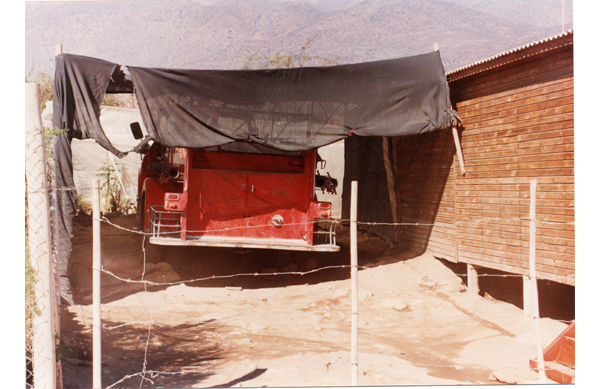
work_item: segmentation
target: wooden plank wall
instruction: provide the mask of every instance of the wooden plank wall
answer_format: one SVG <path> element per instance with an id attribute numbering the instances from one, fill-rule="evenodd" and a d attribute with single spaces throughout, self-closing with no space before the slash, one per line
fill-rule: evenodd
<path id="1" fill-rule="evenodd" d="M 465 177 L 460 172 L 455 155 L 449 163 L 446 159 L 448 152 L 455 153 L 450 134 L 442 133 L 423 135 L 418 139 L 395 140 L 401 222 L 440 222 L 439 226 L 425 228 L 418 226 L 403 227 L 400 243 L 412 251 L 426 250 L 439 257 L 519 274 L 528 274 L 529 234 L 529 191 L 531 179 L 538 179 L 537 210 L 537 269 L 538 277 L 574 285 L 575 252 L 574 239 L 574 119 L 573 56 L 572 45 L 549 51 L 542 50 L 537 54 L 497 68 L 454 81 L 450 79 L 451 99 L 462 119 L 461 142 L 467 171 Z"/>
<path id="2" fill-rule="evenodd" d="M 435 226 L 421 225 L 402 225 L 400 233 L 400 245 L 410 251 L 418 253 L 428 251 L 437 256 L 453 261 L 457 261 L 457 245 L 455 219 L 455 194 L 454 190 L 455 172 L 454 156 L 455 152 L 451 131 L 440 131 L 421 135 L 394 138 L 394 157 L 398 184 L 399 222 L 404 223 L 414 223 L 435 224 Z"/>
<path id="3" fill-rule="evenodd" d="M 574 113 L 573 58 L 572 45 L 528 58 L 500 68 L 450 83 L 451 98 L 463 120 L 461 138 L 467 173 L 456 179 L 456 213 L 459 261 L 520 274 L 528 274 L 529 234 L 529 207 L 530 180 L 538 178 L 537 220 L 561 224 L 539 223 L 536 243 L 537 271 L 540 277 L 574 285 L 574 225 L 564 223 L 574 223 Z M 502 218 L 503 220 L 475 223 L 468 221 L 487 218 Z"/>

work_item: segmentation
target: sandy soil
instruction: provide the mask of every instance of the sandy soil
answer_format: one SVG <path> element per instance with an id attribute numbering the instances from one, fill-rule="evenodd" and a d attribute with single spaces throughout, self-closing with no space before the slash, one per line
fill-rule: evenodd
<path id="1" fill-rule="evenodd" d="M 174 284 L 152 285 L 124 282 L 107 273 L 102 276 L 102 319 L 103 387 L 169 388 L 177 387 L 347 386 L 351 384 L 350 346 L 351 302 L 348 240 L 343 231 L 340 237 L 341 253 L 326 254 L 191 248 L 167 250 L 155 264 L 146 263 L 145 272 L 141 236 L 102 223 L 103 268 L 121 278 Z M 361 235 L 359 246 L 359 386 L 499 384 L 494 375 L 506 382 L 541 383 L 528 369 L 528 362 L 536 356 L 534 323 L 513 305 L 467 292 L 459 277 L 432 256 L 390 250 L 374 236 Z M 63 378 L 65 388 L 88 388 L 92 386 L 92 274 L 91 217 L 83 215 L 78 217 L 70 272 L 75 291 L 75 305 L 62 308 L 62 339 L 71 349 L 62 356 Z M 557 321 L 542 318 L 543 344 L 548 345 L 567 325 Z M 311 270 L 316 267 L 343 266 L 304 274 L 273 275 L 272 272 Z M 129 228 L 136 226 L 135 216 L 111 218 L 114 223 Z M 248 275 L 227 277 L 241 272 Z"/>

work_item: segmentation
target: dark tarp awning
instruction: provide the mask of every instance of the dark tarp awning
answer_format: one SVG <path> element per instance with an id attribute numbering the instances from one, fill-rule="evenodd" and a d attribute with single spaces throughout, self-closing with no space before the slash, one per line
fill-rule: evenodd
<path id="1" fill-rule="evenodd" d="M 68 130 L 54 146 L 58 173 L 55 208 L 69 238 L 74 230 L 69 221 L 74 213 L 76 194 L 59 188 L 73 187 L 72 166 L 69 147 L 71 139 L 95 139 L 100 145 L 118 156 L 123 156 L 125 151 L 115 149 L 101 127 L 99 119 L 100 107 L 105 93 L 136 93 L 142 118 L 150 138 L 167 146 L 202 148 L 238 141 L 256 142 L 279 150 L 305 150 L 321 147 L 352 135 L 388 137 L 417 134 L 448 128 L 458 123 L 459 117 L 451 106 L 448 87 L 439 52 L 403 58 L 348 65 L 265 70 L 189 70 L 124 66 L 99 59 L 62 53 L 56 57 L 54 112 L 53 125 Z M 359 209 L 375 205 L 365 194 L 359 200 Z M 347 169 L 367 169 L 366 165 L 357 166 L 353 163 L 345 165 Z M 361 147 L 351 147 L 347 152 L 361 153 Z M 348 171 L 346 177 L 359 177 L 358 172 Z M 369 155 L 363 155 L 360 160 L 370 161 Z M 381 160 L 378 155 L 373 161 Z"/>
<path id="2" fill-rule="evenodd" d="M 156 68 L 127 67 L 94 58 L 65 54 L 59 55 L 56 61 L 55 96 L 54 107 L 56 127 L 69 129 L 71 137 L 82 139 L 92 138 L 111 152 L 118 154 L 106 137 L 99 123 L 100 104 L 106 92 L 135 92 L 143 120 L 151 138 L 168 146 L 196 148 L 214 146 L 235 141 L 254 141 L 277 149 L 290 150 L 304 150 L 320 147 L 354 134 L 362 136 L 390 136 L 411 135 L 449 127 L 457 122 L 457 115 L 451 108 L 447 83 L 438 51 L 432 53 L 397 59 L 337 66 L 263 70 L 187 70 Z"/>

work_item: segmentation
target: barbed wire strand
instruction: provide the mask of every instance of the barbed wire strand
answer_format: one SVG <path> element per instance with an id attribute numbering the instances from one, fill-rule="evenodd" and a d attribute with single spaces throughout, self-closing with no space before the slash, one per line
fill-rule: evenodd
<path id="1" fill-rule="evenodd" d="M 185 231 L 187 233 L 197 233 L 224 232 L 236 230 L 272 227 L 272 224 L 260 224 L 262 225 L 243 226 L 229 227 L 218 229 L 196 230 L 179 229 L 175 231 L 167 231 L 161 232 L 161 235 L 178 235 Z M 452 225 L 452 223 L 407 223 L 367 222 L 357 221 L 357 225 L 363 225 L 376 226 L 380 225 L 385 226 L 445 226 Z M 318 220 L 290 223 L 285 223 L 281 226 L 293 226 L 315 224 L 322 222 L 329 222 L 337 224 L 352 221 L 349 219 L 323 219 Z M 104 216 L 101 216 L 100 221 L 122 230 L 141 235 L 153 235 L 153 232 L 145 232 L 135 229 L 136 230 L 117 225 Z M 532 221 L 532 219 L 526 218 L 486 218 L 469 221 L 459 221 L 456 223 L 485 223 L 491 221 L 507 220 L 512 221 Z M 574 222 L 555 222 L 535 220 L 536 223 L 549 224 L 553 224 L 574 225 Z"/>
<path id="2" fill-rule="evenodd" d="M 195 233 L 220 232 L 225 232 L 235 230 L 250 228 L 260 228 L 272 226 L 272 225 L 243 226 L 224 228 L 225 229 L 202 230 L 187 230 L 185 231 Z M 99 220 L 124 231 L 141 235 L 145 238 L 152 235 L 152 233 L 148 233 L 137 230 L 127 228 L 114 223 L 104 216 Z M 492 275 L 486 274 L 482 274 L 479 276 L 498 277 L 521 277 L 524 275 L 518 274 Z M 289 226 L 313 224 L 320 222 L 318 221 L 312 221 L 292 223 L 285 224 L 283 225 Z M 558 279 L 571 280 L 575 275 L 571 273 L 570 275 L 564 276 L 555 275 L 552 279 Z M 180 234 L 182 231 L 176 231 L 172 234 Z M 457 274 L 460 276 L 468 276 L 465 274 Z M 397 225 L 397 223 L 386 223 L 392 225 L 391 224 Z M 374 223 L 367 222 L 363 222 L 372 224 Z M 410 225 L 416 225 L 415 223 Z M 240 275 L 246 275 L 245 273 Z M 387 224 L 385 223 L 379 223 L 382 224 Z M 346 220 L 343 219 L 339 221 Z"/>
<path id="3" fill-rule="evenodd" d="M 298 275 L 302 276 L 324 270 L 344 268 L 350 268 L 352 265 L 332 265 L 302 272 L 300 271 L 278 272 L 269 272 L 261 273 L 257 272 L 247 273 L 240 273 L 225 275 L 215 275 L 187 280 L 172 282 L 155 282 L 147 280 L 138 280 L 121 278 L 109 270 L 101 269 L 101 271 L 121 281 L 129 283 L 135 283 L 154 286 L 171 286 L 210 280 L 232 278 L 246 276 L 263 277 L 267 276 L 290 275 Z M 360 269 L 366 269 L 369 267 L 359 266 Z"/>
<path id="4" fill-rule="evenodd" d="M 222 228 L 224 229 L 202 230 L 185 230 L 189 233 L 196 233 L 225 232 L 233 230 L 237 230 L 251 228 L 257 228 L 272 227 L 271 223 L 266 225 L 244 226 Z M 149 233 L 127 228 L 114 223 L 104 216 L 102 216 L 99 220 L 121 230 L 136 234 L 143 235 L 145 239 L 153 234 Z M 518 274 L 509 274 L 499 275 L 482 274 L 478 276 L 509 278 L 507 277 L 521 277 L 524 275 Z M 319 222 L 317 219 L 313 221 L 291 223 L 283 224 L 286 226 L 293 226 L 300 225 L 315 224 Z M 551 279 L 570 281 L 575 275 L 571 273 L 570 275 L 564 276 L 554 275 Z M 376 224 L 391 225 L 397 225 L 401 224 L 406 225 L 406 223 L 378 223 Z M 375 223 L 367 222 L 361 222 L 365 224 L 375 225 Z M 348 219 L 341 219 L 333 222 L 341 222 Z M 176 234 L 180 234 L 181 231 L 170 232 Z M 288 272 L 284 274 L 296 274 L 296 272 Z M 235 276 L 245 276 L 249 274 L 239 274 Z M 153 285 L 161 285 L 163 284 L 150 283 Z M 465 274 L 459 274 L 459 276 L 468 276 Z M 120 278 L 122 281 L 131 282 Z M 145 256 L 145 244 L 143 248 Z M 118 278 L 117 276 L 111 273 L 114 277 Z M 490 219 L 481 219 L 485 221 Z M 517 219 L 521 221 L 526 219 Z M 414 226 L 419 224 L 410 224 Z M 145 265 L 145 258 L 144 260 L 144 267 Z M 260 275 L 266 275 L 261 273 Z M 198 280 L 202 281 L 203 279 Z"/>
<path id="5" fill-rule="evenodd" d="M 263 272 L 239 273 L 224 275 L 215 275 L 187 280 L 170 282 L 157 282 L 146 280 L 137 280 L 130 278 L 123 278 L 106 269 L 101 268 L 100 271 L 118 280 L 128 283 L 133 283 L 144 284 L 154 286 L 171 286 L 183 284 L 217 279 L 221 279 L 252 276 L 257 277 L 272 276 L 299 275 L 301 276 L 323 270 L 345 268 L 350 268 L 350 265 L 332 265 L 303 272 L 299 271 L 275 272 Z M 478 274 L 478 277 L 516 278 L 522 278 L 524 275 L 516 274 Z M 569 279 L 574 277 L 574 275 L 570 275 L 566 276 L 557 276 L 554 278 L 561 279 L 559 278 Z M 468 277 L 468 274 L 459 273 L 454 276 L 461 277 Z M 372 267 L 367 266 L 357 266 L 361 270 L 365 270 Z"/>
<path id="6" fill-rule="evenodd" d="M 167 286 L 178 285 L 219 278 L 231 278 L 241 276 L 267 276 L 290 275 L 303 275 L 323 270 L 335 268 L 349 268 L 349 265 L 339 265 L 337 266 L 332 266 L 324 267 L 305 272 L 278 272 L 260 273 L 256 272 L 252 273 L 241 273 L 218 276 L 214 275 L 212 276 L 166 283 L 157 283 L 145 280 L 139 280 L 125 279 L 117 276 L 113 273 L 103 269 L 102 271 L 122 281 L 132 283 L 142 283 L 161 286 Z M 121 324 L 117 326 L 107 327 L 103 327 L 106 329 L 116 329 L 128 325 L 137 325 L 142 324 L 147 325 L 160 324 L 153 320 L 145 322 L 140 322 L 138 321 Z M 506 318 L 507 316 L 516 317 L 522 317 L 522 315 L 486 315 L 485 319 Z M 482 275 L 480 276 L 501 277 L 523 277 L 520 275 L 503 275 L 491 274 L 489 275 Z M 446 315 L 447 318 L 460 317 L 464 317 L 464 315 Z M 556 320 L 565 323 L 571 323 L 575 320 Z M 435 291 L 437 283 L 430 288 Z M 456 274 L 456 276 L 467 276 L 467 274 Z M 366 269 L 369 267 L 360 266 L 361 269 Z M 408 296 L 400 293 L 399 297 Z M 445 285 L 438 285 L 443 287 Z M 186 322 L 185 324 L 191 324 Z"/>

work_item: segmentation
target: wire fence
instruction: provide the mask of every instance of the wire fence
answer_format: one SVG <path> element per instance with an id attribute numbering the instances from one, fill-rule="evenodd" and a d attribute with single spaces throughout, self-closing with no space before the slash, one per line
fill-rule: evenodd
<path id="1" fill-rule="evenodd" d="M 176 325 L 198 325 L 202 322 L 186 321 L 175 323 L 155 318 L 153 314 L 157 307 L 148 304 L 141 298 L 140 303 L 145 316 L 149 316 L 149 320 L 138 320 L 102 325 L 102 330 L 109 332 L 118 331 L 129 326 L 141 331 L 143 326 L 146 335 L 141 337 L 143 341 L 143 355 L 140 369 L 113 380 L 106 388 L 130 387 L 135 380 L 139 380 L 139 387 L 164 387 L 167 377 L 178 377 L 195 374 L 201 375 L 206 373 L 207 367 L 200 368 L 192 366 L 182 367 L 174 370 L 149 368 L 152 360 L 153 339 L 157 339 L 155 333 L 163 327 L 172 327 Z M 123 277 L 103 267 L 99 270 L 107 276 L 126 284 L 138 284 L 143 286 L 143 293 L 150 293 L 147 287 L 169 287 L 181 285 L 189 285 L 203 281 L 230 279 L 244 277 L 269 277 L 304 276 L 329 270 L 350 269 L 350 265 L 341 265 L 323 266 L 305 271 L 279 271 L 243 272 L 227 274 L 215 274 L 183 280 L 164 282 L 159 282 L 145 279 L 147 259 L 144 242 L 152 234 L 120 225 L 103 216 L 99 219 L 95 219 L 126 234 L 139 235 L 143 239 L 140 248 L 143 258 L 142 275 L 137 277 Z M 445 362 L 426 363 L 427 357 L 419 361 L 411 361 L 411 365 L 418 368 L 431 369 L 481 369 L 482 365 L 478 364 L 452 363 Z M 302 369 L 324 368 L 328 371 L 333 368 L 340 369 L 343 364 L 341 361 L 312 364 L 308 361 L 302 363 Z M 501 319 L 502 321 L 522 319 L 523 315 L 517 313 L 513 315 L 487 315 L 483 318 L 475 318 L 486 322 Z M 442 297 L 448 297 L 436 282 L 423 282 L 428 290 Z M 432 226 L 439 223 L 376 223 L 360 221 L 356 224 L 371 225 L 375 224 L 413 226 L 423 225 Z M 362 371 L 377 370 L 380 366 L 375 363 L 363 362 L 359 363 Z M 445 320 L 464 320 L 466 316 L 464 312 L 457 311 L 454 315 L 445 314 Z M 523 278 L 521 274 L 480 274 L 480 277 L 514 277 Z M 467 222 L 472 223 L 482 223 L 506 220 L 502 218 L 483 218 Z M 208 233 L 212 230 L 190 230 L 189 233 Z M 508 220 L 531 221 L 527 218 L 511 218 Z M 370 266 L 359 266 L 359 270 L 367 270 Z M 506 369 L 518 370 L 512 365 L 505 366 Z M 468 277 L 467 273 L 455 275 L 459 277 Z M 339 223 L 349 222 L 349 219 L 341 219 Z M 242 228 L 259 228 L 265 226 L 251 226 Z M 409 295 L 397 294 L 397 297 L 409 297 Z M 222 365 L 220 371 L 230 368 Z M 572 321 L 564 320 L 562 322 L 567 324 Z M 303 224 L 311 223 L 293 223 L 294 225 Z M 436 350 L 431 351 L 434 355 Z"/>
<path id="2" fill-rule="evenodd" d="M 25 226 L 26 244 L 26 300 L 26 337 L 25 341 L 26 355 L 26 387 L 45 387 L 49 385 L 62 386 L 61 373 L 61 364 L 54 361 L 56 341 L 60 336 L 60 327 L 58 315 L 59 296 L 57 292 L 56 263 L 52 248 L 51 221 L 48 188 L 52 178 L 52 173 L 48 166 L 49 161 L 44 132 L 41 122 L 39 102 L 40 88 L 38 84 L 25 83 L 26 102 L 25 107 L 25 170 L 26 192 L 26 221 Z"/>
<path id="3" fill-rule="evenodd" d="M 121 282 L 129 284 L 140 284 L 144 286 L 144 291 L 148 294 L 147 287 L 152 286 L 161 286 L 165 287 L 188 284 L 211 280 L 244 277 L 269 277 L 292 276 L 303 276 L 327 270 L 350 268 L 350 265 L 337 265 L 333 266 L 326 266 L 306 271 L 287 271 L 267 272 L 235 273 L 224 275 L 213 275 L 174 282 L 158 282 L 144 279 L 144 273 L 140 279 L 136 279 L 129 277 L 122 277 L 102 267 L 101 272 Z M 147 384 L 154 385 L 157 377 L 182 375 L 194 373 L 200 373 L 205 370 L 183 369 L 176 371 L 167 371 L 147 369 L 148 359 L 148 349 L 154 326 L 174 324 L 152 320 L 146 321 L 132 321 L 116 325 L 102 326 L 103 331 L 113 331 L 124 327 L 146 325 L 148 335 L 144 352 L 144 362 L 141 370 L 123 377 L 110 384 L 109 388 L 117 387 L 125 382 L 131 383 L 132 378 L 140 378 L 140 387 Z M 532 219 L 526 217 L 516 218 L 487 217 L 461 221 L 456 221 L 456 225 L 489 223 L 506 221 L 513 222 L 530 222 Z M 370 226 L 376 225 L 395 226 L 441 226 L 446 227 L 449 223 L 426 223 L 422 222 L 410 223 L 399 222 L 395 223 L 362 222 L 358 220 L 357 225 Z M 102 217 L 99 221 L 126 233 L 140 235 L 144 240 L 149 239 L 151 233 L 125 227 L 113 222 L 106 217 Z M 454 368 L 465 369 L 465 365 L 443 364 L 412 363 L 413 366 L 425 368 L 433 367 L 440 368 Z M 76 187 L 68 188 L 51 188 L 47 189 L 29 190 L 33 194 L 46 192 L 69 191 L 80 189 Z M 480 274 L 479 277 L 513 278 L 522 278 L 523 274 Z M 574 225 L 574 222 L 554 222 L 542 220 L 533 220 L 537 223 L 553 225 L 559 224 L 564 225 Z M 267 225 L 257 225 L 248 227 L 236 227 L 223 229 L 229 231 L 245 228 L 263 228 Z M 187 233 L 206 233 L 215 232 L 214 230 L 188 230 Z M 144 255 L 144 272 L 146 263 L 146 253 L 143 244 L 140 248 Z M 351 219 L 338 219 L 336 223 L 349 223 Z M 567 280 L 573 278 L 575 274 L 556 278 Z M 500 318 L 489 314 L 485 320 L 492 320 Z M 365 363 L 361 363 L 361 368 L 375 367 Z M 293 225 L 312 224 L 316 222 L 307 222 L 305 223 L 293 223 Z M 65 267 L 55 274 L 66 274 Z M 468 277 L 468 274 L 455 274 L 459 277 Z M 152 312 L 152 307 L 146 306 L 145 308 L 148 312 Z M 572 321 L 561 320 L 564 324 L 568 324 Z M 359 269 L 365 270 L 369 267 L 360 266 Z M 435 291 L 435 285 L 430 285 L 431 290 Z M 32 373 L 28 370 L 28 380 Z M 184 321 L 182 324 L 193 324 Z M 507 319 L 504 314 L 501 319 Z M 64 286 L 61 286 L 60 290 L 64 290 Z M 180 234 L 181 230 L 174 233 Z M 516 320 L 520 315 L 515 315 Z M 29 341 L 27 347 L 31 346 Z"/>
<path id="4" fill-rule="evenodd" d="M 267 277 L 304 276 L 328 270 L 350 269 L 350 265 L 325 266 L 305 271 L 244 272 L 223 275 L 217 274 L 180 281 L 160 282 L 144 279 L 146 263 L 146 253 L 143 242 L 139 249 L 143 254 L 143 271 L 141 277 L 124 277 L 116 274 L 112 271 L 103 268 L 99 269 L 103 274 L 126 284 L 138 284 L 143 285 L 145 293 L 149 293 L 147 287 L 167 287 L 181 285 L 187 285 L 204 281 L 245 277 Z M 206 369 L 198 369 L 182 368 L 176 371 L 147 369 L 149 347 L 153 334 L 153 327 L 174 325 L 173 323 L 157 321 L 152 316 L 150 320 L 135 320 L 115 325 L 103 325 L 102 330 L 107 331 L 113 331 L 132 326 L 147 326 L 147 336 L 141 370 L 124 376 L 111 383 L 108 388 L 118 387 L 125 383 L 130 384 L 134 378 L 140 380 L 139 384 L 140 388 L 145 385 L 158 385 L 157 377 L 179 376 L 189 374 L 202 374 Z M 510 222 L 535 222 L 541 224 L 558 225 L 574 225 L 574 222 L 556 222 L 541 220 L 533 220 L 527 217 L 517 218 L 486 217 L 469 220 L 455 221 L 456 225 Z M 403 222 L 393 223 L 365 222 L 356 221 L 359 226 L 383 225 L 388 226 L 439 226 L 446 227 L 449 223 L 425 222 L 407 223 Z M 412 361 L 412 365 L 416 367 L 453 369 L 480 368 L 480 365 L 470 365 L 446 363 L 420 363 Z M 151 233 L 145 232 L 119 225 L 106 217 L 101 217 L 101 222 L 125 233 L 139 235 L 144 240 L 150 239 Z M 53 188 L 47 189 L 32 189 L 27 192 L 31 194 L 63 191 L 76 191 L 82 188 Z M 480 274 L 479 277 L 513 278 L 523 278 L 523 274 Z M 244 228 L 263 228 L 267 225 L 257 225 L 245 227 L 234 227 L 220 230 L 219 232 L 238 230 Z M 186 233 L 201 234 L 215 232 L 215 230 L 187 230 Z M 556 276 L 555 280 L 572 280 L 575 274 L 566 276 Z M 506 314 L 501 317 L 488 315 L 485 320 L 507 319 Z M 361 363 L 361 369 L 375 368 L 376 364 Z M 55 274 L 67 275 L 65 269 L 59 271 L 55 261 Z M 338 219 L 337 223 L 349 223 L 351 219 Z M 152 306 L 144 306 L 145 311 L 152 313 Z M 291 223 L 291 225 L 313 224 L 317 222 L 307 222 L 305 223 Z M 436 285 L 427 285 L 432 291 L 436 292 Z M 456 276 L 466 278 L 469 274 L 456 274 Z M 367 266 L 360 266 L 359 270 L 367 270 Z M 564 324 L 568 324 L 572 321 L 561 320 Z M 28 382 L 32 374 L 28 369 Z M 195 324 L 192 322 L 182 322 L 181 324 Z M 59 290 L 64 290 L 64 285 L 60 285 Z M 27 348 L 32 343 L 27 342 Z M 180 234 L 181 230 L 173 233 Z M 515 320 L 520 315 L 515 315 Z M 161 381 L 160 386 L 165 383 Z"/>

